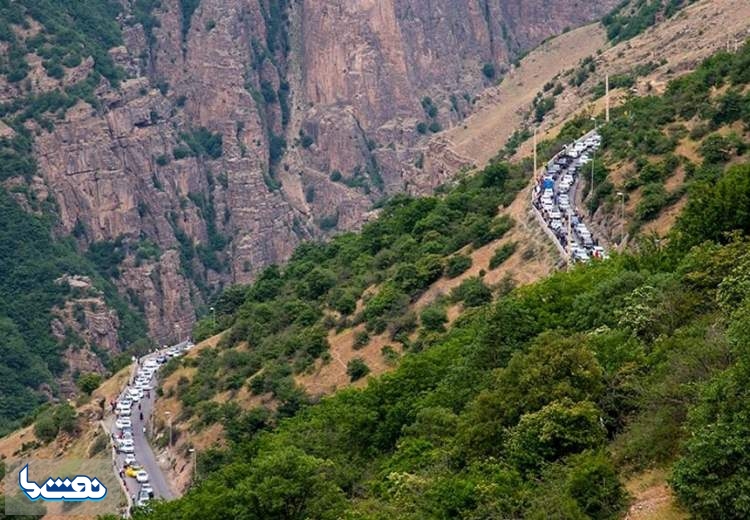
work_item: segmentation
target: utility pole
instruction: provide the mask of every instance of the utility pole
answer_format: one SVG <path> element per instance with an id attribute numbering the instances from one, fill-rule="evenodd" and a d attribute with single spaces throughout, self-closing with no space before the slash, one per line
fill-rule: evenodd
<path id="1" fill-rule="evenodd" d="M 591 172 L 590 197 L 593 198 L 594 190 L 594 170 L 595 158 L 596 148 L 593 148 L 592 152 L 592 156 L 591 165 L 592 163 Z M 594 122 L 595 126 L 594 132 L 598 133 L 598 123 L 596 117 L 592 117 L 591 120 Z"/>
<path id="2" fill-rule="evenodd" d="M 624 236 L 625 238 L 624 231 L 624 200 L 625 194 L 621 192 L 621 238 L 620 243 L 621 249 L 624 245 Z"/>
<path id="3" fill-rule="evenodd" d="M 165 415 L 166 415 L 168 419 L 169 433 L 169 445 L 171 449 L 173 444 L 172 439 L 173 439 L 172 430 L 172 421 L 171 412 L 166 410 Z"/>
<path id="4" fill-rule="evenodd" d="M 533 177 L 536 181 L 538 169 L 537 160 L 537 127 L 535 124 L 534 128 L 533 139 L 533 145 L 534 149 L 533 154 L 533 166 L 534 170 Z"/>
<path id="5" fill-rule="evenodd" d="M 605 97 L 606 109 L 605 107 L 606 115 L 606 122 L 610 122 L 610 103 L 609 80 L 609 76 L 607 73 L 605 76 Z"/>
<path id="6" fill-rule="evenodd" d="M 191 448 L 188 450 L 191 455 L 192 468 L 191 481 L 194 485 L 196 479 L 197 473 L 197 457 L 195 448 Z"/>
<path id="7" fill-rule="evenodd" d="M 596 151 L 595 147 L 592 151 L 592 158 L 591 165 L 592 163 L 591 174 L 591 181 L 590 196 L 592 200 L 594 196 L 594 177 L 595 155 Z"/>
<path id="8" fill-rule="evenodd" d="M 570 270 L 572 263 L 572 226 L 571 211 L 569 206 L 567 212 L 567 261 L 568 269 Z"/>

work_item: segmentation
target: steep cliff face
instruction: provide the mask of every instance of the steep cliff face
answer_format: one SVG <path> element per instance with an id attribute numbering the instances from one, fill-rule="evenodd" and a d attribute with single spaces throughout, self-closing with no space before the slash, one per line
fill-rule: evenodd
<path id="1" fill-rule="evenodd" d="M 125 252 L 113 281 L 146 316 L 152 337 L 162 342 L 187 334 L 201 305 L 224 284 L 247 282 L 263 267 L 287 259 L 299 241 L 337 229 L 355 229 L 370 217 L 374 201 L 400 191 L 428 192 L 467 162 L 467 158 L 447 157 L 439 149 L 440 165 L 430 163 L 435 141 L 428 148 L 425 135 L 457 123 L 471 112 L 473 98 L 481 89 L 499 78 L 518 54 L 563 29 L 595 18 L 617 3 L 613 0 L 587 5 L 575 0 L 437 0 L 234 0 L 125 2 L 118 18 L 123 44 L 109 50 L 109 56 L 127 75 L 117 88 L 102 80 L 95 91 L 96 102 L 80 100 L 49 128 L 35 126 L 34 153 L 45 185 L 33 184 L 31 192 L 56 202 L 60 234 L 73 234 L 84 251 L 94 243 L 123 242 Z M 0 82 L 0 93 L 7 99 L 75 84 L 86 77 L 94 65 L 92 59 L 65 68 L 62 78 L 49 78 L 37 55 L 29 52 L 30 84 Z M 42 29 L 31 23 L 27 29 L 16 28 L 19 39 Z"/>
<path id="2" fill-rule="evenodd" d="M 70 396 L 76 393 L 74 378 L 78 374 L 94 372 L 103 373 L 105 369 L 101 358 L 102 354 L 108 357 L 116 356 L 120 351 L 118 336 L 119 319 L 116 311 L 110 308 L 101 292 L 95 289 L 89 277 L 82 276 L 63 276 L 55 282 L 59 285 L 67 285 L 73 294 L 61 305 L 52 310 L 53 318 L 51 324 L 53 336 L 65 346 L 63 357 L 67 368 L 58 381 L 63 395 Z"/>

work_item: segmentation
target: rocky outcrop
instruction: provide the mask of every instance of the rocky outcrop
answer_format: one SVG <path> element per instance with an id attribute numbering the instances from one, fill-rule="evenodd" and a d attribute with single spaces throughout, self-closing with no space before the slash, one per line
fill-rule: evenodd
<path id="1" fill-rule="evenodd" d="M 91 372 L 104 373 L 105 369 L 101 357 L 102 352 L 111 357 L 117 355 L 121 351 L 118 339 L 118 328 L 120 324 L 117 312 L 109 308 L 101 292 L 94 288 L 90 278 L 83 276 L 65 276 L 55 281 L 58 285 L 67 285 L 71 296 L 67 298 L 64 304 L 53 309 L 51 326 L 53 335 L 64 347 L 63 356 L 67 369 L 59 381 L 63 395 L 75 395 L 74 375 Z"/>
<path id="2" fill-rule="evenodd" d="M 427 193 L 472 161 L 451 153 L 441 141 L 428 141 L 417 129 L 428 132 L 455 124 L 471 112 L 474 96 L 503 72 L 517 54 L 564 28 L 596 18 L 616 2 L 608 0 L 583 9 L 575 0 L 435 0 L 202 0 L 187 18 L 179 0 L 163 0 L 152 14 L 158 21 L 149 34 L 137 21 L 128 2 L 121 18 L 124 44 L 109 53 L 129 76 L 116 90 L 104 82 L 97 89 L 98 107 L 79 101 L 51 131 L 37 129 L 34 147 L 40 172 L 59 210 L 59 233 L 74 235 L 83 250 L 95 242 L 120 240 L 126 252 L 114 282 L 144 312 L 152 337 L 161 342 L 188 334 L 200 306 L 225 284 L 249 282 L 266 265 L 286 261 L 300 240 L 322 236 L 336 229 L 355 229 L 372 216 L 373 202 L 397 192 Z M 189 134 L 199 128 L 221 137 L 221 154 L 185 153 Z M 34 89 L 48 89 L 84 78 L 93 64 L 87 59 L 58 82 L 35 76 Z M 29 60 L 35 74 L 45 74 L 37 58 Z M 0 94 L 13 97 L 12 87 L 0 82 Z"/>

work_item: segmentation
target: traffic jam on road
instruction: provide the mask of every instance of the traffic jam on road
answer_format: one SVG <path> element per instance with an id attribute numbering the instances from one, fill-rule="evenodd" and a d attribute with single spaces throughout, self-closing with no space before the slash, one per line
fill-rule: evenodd
<path id="1" fill-rule="evenodd" d="M 546 224 L 558 242 L 562 251 L 569 255 L 572 262 L 587 262 L 594 258 L 603 259 L 608 258 L 608 254 L 591 232 L 584 222 L 575 204 L 575 195 L 584 167 L 592 161 L 592 156 L 601 144 L 601 136 L 596 132 L 591 132 L 575 142 L 567 146 L 546 165 L 544 174 L 534 188 L 533 203 Z"/>
<path id="2" fill-rule="evenodd" d="M 185 342 L 145 357 L 138 361 L 138 371 L 120 395 L 117 401 L 111 403 L 115 418 L 112 434 L 113 445 L 115 449 L 115 464 L 134 505 L 142 507 L 155 497 L 161 498 L 152 485 L 149 474 L 139 461 L 139 454 L 136 449 L 136 445 L 145 446 L 146 425 L 151 411 L 151 406 L 142 406 L 151 400 L 154 390 L 155 377 L 161 365 L 165 363 L 172 357 L 177 357 L 193 346 L 191 342 Z M 142 439 L 142 442 L 136 442 L 136 436 Z"/>

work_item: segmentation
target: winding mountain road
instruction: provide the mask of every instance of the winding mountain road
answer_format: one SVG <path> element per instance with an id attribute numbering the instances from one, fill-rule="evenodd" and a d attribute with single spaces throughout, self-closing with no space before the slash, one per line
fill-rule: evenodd
<path id="1" fill-rule="evenodd" d="M 138 401 L 132 404 L 132 412 L 130 416 L 134 453 L 137 465 L 148 473 L 148 481 L 153 491 L 153 498 L 169 500 L 178 497 L 177 493 L 170 487 L 169 480 L 150 444 L 147 436 L 155 403 L 157 382 L 159 371 L 156 370 L 150 380 L 151 389 Z M 127 491 L 131 505 L 137 501 L 142 485 L 133 477 L 127 476 L 124 471 L 126 466 L 126 454 L 114 449 L 114 465 Z M 181 351 L 188 347 L 191 343 L 187 341 L 176 345 L 156 351 L 137 360 L 127 386 L 122 390 L 118 401 L 126 395 L 137 374 L 146 363 L 156 361 L 160 356 L 164 356 L 171 350 L 177 349 Z M 106 423 L 115 446 L 121 434 L 120 429 L 115 426 L 116 417 L 113 413 Z"/>
<path id="2" fill-rule="evenodd" d="M 587 173 L 587 165 L 592 163 L 594 154 L 601 144 L 601 138 L 595 129 L 569 144 L 538 171 L 536 175 L 536 183 L 532 192 L 532 207 L 539 222 L 562 256 L 568 263 L 579 262 L 588 262 L 591 258 L 603 259 L 608 258 L 608 253 L 600 243 L 601 237 L 597 237 L 591 227 L 586 225 L 583 215 L 579 211 L 577 205 L 582 199 L 580 191 L 582 186 L 581 177 Z"/>

